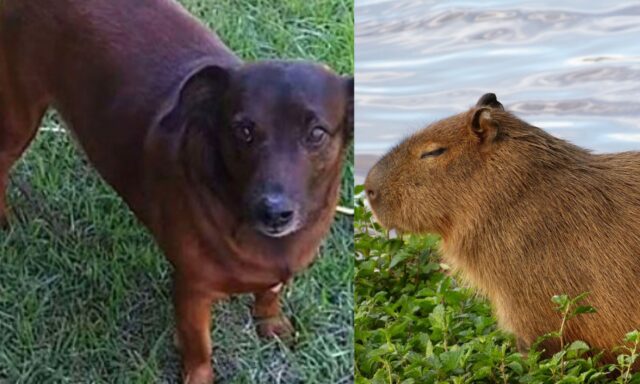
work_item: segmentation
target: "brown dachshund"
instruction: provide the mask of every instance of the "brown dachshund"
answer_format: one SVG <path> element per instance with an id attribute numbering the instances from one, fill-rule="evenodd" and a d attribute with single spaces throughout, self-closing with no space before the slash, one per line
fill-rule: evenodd
<path id="1" fill-rule="evenodd" d="M 60 112 L 93 165 L 149 229 L 174 267 L 177 344 L 181 349 L 185 383 L 212 383 L 210 328 L 211 304 L 233 293 L 255 292 L 254 314 L 259 320 L 258 332 L 265 336 L 284 335 L 293 330 L 279 308 L 280 288 L 296 273 L 310 264 L 331 223 L 339 194 L 343 156 L 353 137 L 353 78 L 340 77 L 323 66 L 304 62 L 269 61 L 244 64 L 213 34 L 171 0 L 4 0 L 0 6 L 0 219 L 6 223 L 5 192 L 9 170 L 31 141 L 46 109 L 51 105 Z"/>

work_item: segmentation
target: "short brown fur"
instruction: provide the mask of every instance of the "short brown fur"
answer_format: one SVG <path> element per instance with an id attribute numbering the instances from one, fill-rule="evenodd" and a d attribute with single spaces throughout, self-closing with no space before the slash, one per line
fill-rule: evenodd
<path id="1" fill-rule="evenodd" d="M 210 327 L 212 303 L 233 293 L 252 292 L 256 299 L 254 310 L 260 335 L 285 337 L 294 330 L 280 309 L 281 286 L 310 264 L 332 221 L 339 194 L 343 156 L 353 136 L 353 79 L 339 76 L 322 65 L 297 61 L 242 62 L 212 33 L 172 0 L 5 0 L 0 3 L 0 224 L 6 224 L 7 210 L 5 196 L 9 171 L 33 138 L 45 109 L 51 105 L 61 113 L 94 167 L 146 225 L 174 267 L 177 344 L 181 349 L 184 381 L 191 384 L 212 382 Z"/>
<path id="2" fill-rule="evenodd" d="M 579 317 L 569 322 L 565 335 L 567 341 L 581 339 L 597 349 L 605 349 L 604 360 L 611 362 L 614 356 L 610 349 L 622 343 L 625 333 L 640 327 L 640 171 L 640 153 L 595 154 L 557 138 L 505 111 L 492 94 L 487 94 L 467 112 L 437 122 L 408 138 L 383 157 L 369 172 L 365 186 L 374 213 L 381 223 L 388 227 L 415 233 L 435 232 L 442 236 L 442 256 L 472 285 L 489 298 L 501 327 L 515 334 L 521 347 L 527 348 L 541 335 L 558 329 L 561 319 L 550 300 L 553 295 L 589 292 L 588 303 L 597 308 L 597 313 Z M 548 353 L 558 351 L 558 341 L 549 340 L 541 345 Z M 429 153 L 437 148 L 446 148 L 443 154 L 433 156 Z"/>

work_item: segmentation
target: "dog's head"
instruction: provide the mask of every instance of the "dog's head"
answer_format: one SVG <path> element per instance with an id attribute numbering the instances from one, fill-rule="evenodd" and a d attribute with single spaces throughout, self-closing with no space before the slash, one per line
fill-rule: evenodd
<path id="1" fill-rule="evenodd" d="M 235 69 L 208 67 L 195 74 L 183 86 L 180 102 L 183 106 L 188 142 L 183 151 L 187 157 L 197 157 L 202 165 L 211 171 L 205 172 L 214 190 L 223 190 L 239 204 L 237 212 L 244 222 L 268 237 L 283 237 L 300 229 L 322 209 L 327 209 L 328 195 L 340 178 L 343 154 L 353 137 L 353 78 L 342 77 L 323 66 L 305 62 L 266 61 L 245 65 Z"/>

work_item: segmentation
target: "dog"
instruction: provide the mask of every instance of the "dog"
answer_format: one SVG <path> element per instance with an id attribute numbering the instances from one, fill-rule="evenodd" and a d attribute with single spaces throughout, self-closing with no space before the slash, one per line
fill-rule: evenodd
<path id="1" fill-rule="evenodd" d="M 338 75 L 323 65 L 300 61 L 260 61 L 246 64 L 226 47 L 222 41 L 172 0 L 5 0 L 0 6 L 0 221 L 7 223 L 6 191 L 9 171 L 31 141 L 47 108 L 54 107 L 62 116 L 91 163 L 149 230 L 174 267 L 174 302 L 177 328 L 175 341 L 181 352 L 184 383 L 213 383 L 214 375 L 211 365 L 210 321 L 212 303 L 234 293 L 255 293 L 254 316 L 259 320 L 258 331 L 263 336 L 285 336 L 294 330 L 279 308 L 282 285 L 311 263 L 332 222 L 339 195 L 344 155 L 353 139 L 353 77 Z"/>

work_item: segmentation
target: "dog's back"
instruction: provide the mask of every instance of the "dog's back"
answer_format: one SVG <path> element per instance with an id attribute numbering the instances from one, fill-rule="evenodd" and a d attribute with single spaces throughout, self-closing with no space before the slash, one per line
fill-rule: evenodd
<path id="1" fill-rule="evenodd" d="M 91 0 L 6 0 L 0 7 L 0 39 L 3 45 L 4 66 L 29 74 L 29 85 L 33 87 L 34 73 L 38 77 L 42 87 L 48 91 L 55 90 L 51 97 L 64 112 L 66 104 L 103 103 L 116 92 L 147 92 L 140 95 L 146 98 L 153 97 L 185 74 L 181 70 L 185 62 L 193 62 L 205 57 L 218 61 L 222 64 L 233 65 L 237 60 L 218 38 L 173 2 L 168 0 L 115 0 L 111 1 Z"/>
<path id="2" fill-rule="evenodd" d="M 125 188 L 131 188 L 139 178 L 140 151 L 130 149 L 142 146 L 146 131 L 166 101 L 193 69 L 205 62 L 225 66 L 235 66 L 240 62 L 217 37 L 171 0 L 28 0 L 5 0 L 0 7 L 0 89 L 0 104 L 16 113 L 40 117 L 45 106 L 52 105 L 62 114 L 90 159 L 105 179 L 126 196 Z"/>

